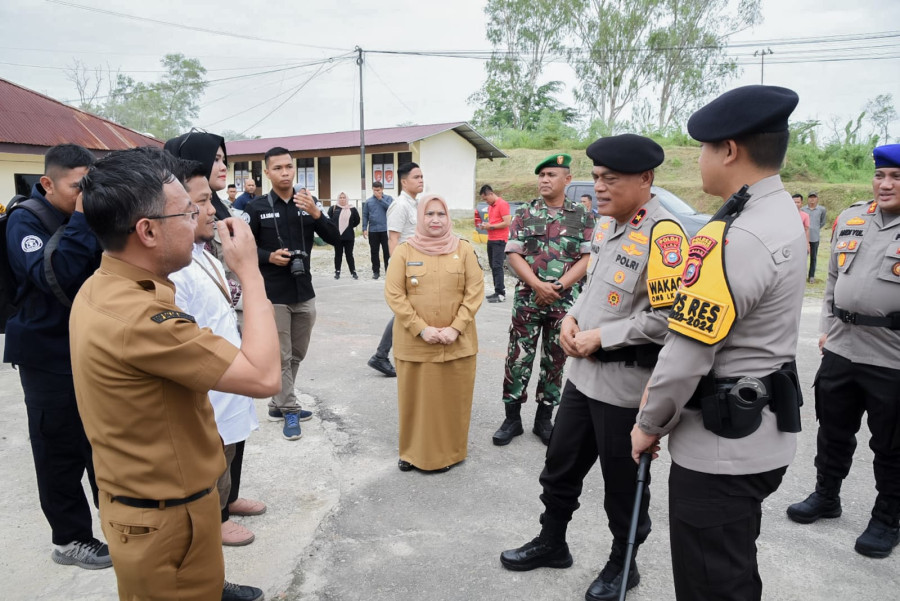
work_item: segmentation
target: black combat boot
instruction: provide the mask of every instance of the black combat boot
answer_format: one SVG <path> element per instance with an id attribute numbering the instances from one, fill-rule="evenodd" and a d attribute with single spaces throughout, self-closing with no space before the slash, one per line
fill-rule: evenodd
<path id="1" fill-rule="evenodd" d="M 573 559 L 570 553 L 565 539 L 568 520 L 545 512 L 541 517 L 540 521 L 543 526 L 539 536 L 519 548 L 507 550 L 501 553 L 500 561 L 504 568 L 514 571 L 529 571 L 540 567 L 567 568 L 573 564 Z"/>
<path id="2" fill-rule="evenodd" d="M 787 509 L 787 514 L 790 519 L 800 524 L 810 524 L 821 518 L 837 518 L 843 513 L 839 494 L 842 481 L 838 479 L 818 477 L 815 491 L 803 501 L 790 505 Z"/>
<path id="3" fill-rule="evenodd" d="M 900 543 L 900 499 L 886 500 L 877 498 L 875 506 L 872 511 L 872 516 L 865 531 L 856 539 L 855 550 L 860 554 L 874 558 L 885 558 L 889 556 L 894 548 Z"/>
<path id="4" fill-rule="evenodd" d="M 504 446 L 510 443 L 513 438 L 520 435 L 524 432 L 522 425 L 520 413 L 521 407 L 521 403 L 505 403 L 505 409 L 506 417 L 499 429 L 494 434 L 492 439 L 494 445 L 500 446 Z"/>
<path id="5" fill-rule="evenodd" d="M 591 584 L 585 595 L 586 601 L 599 601 L 616 600 L 620 598 L 620 591 L 624 574 L 624 565 L 627 546 L 614 541 L 608 562 Z M 631 561 L 626 589 L 630 590 L 640 583 L 640 575 L 634 558 L 640 545 L 635 545 Z"/>
<path id="6" fill-rule="evenodd" d="M 549 445 L 550 438 L 553 430 L 553 425 L 551 420 L 553 409 L 552 405 L 540 402 L 536 411 L 534 425 L 532 432 L 537 435 L 545 445 Z"/>

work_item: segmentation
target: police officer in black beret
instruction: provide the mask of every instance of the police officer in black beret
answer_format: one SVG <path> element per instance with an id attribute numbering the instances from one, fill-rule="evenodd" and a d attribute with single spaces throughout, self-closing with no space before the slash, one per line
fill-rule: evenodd
<path id="1" fill-rule="evenodd" d="M 699 163 L 704 191 L 727 202 L 692 240 L 669 321 L 669 332 L 655 368 L 632 437 L 632 456 L 659 451 L 659 438 L 667 434 L 672 463 L 669 478 L 669 523 L 676 598 L 682 601 L 760 600 L 763 592 L 756 556 L 756 541 L 761 527 L 761 502 L 778 488 L 796 450 L 800 393 L 794 364 L 805 283 L 807 241 L 794 204 L 778 175 L 789 141 L 788 118 L 800 99 L 792 90 L 771 86 L 748 86 L 729 91 L 696 112 L 687 123 L 690 135 L 702 143 Z"/>
<path id="2" fill-rule="evenodd" d="M 631 458 L 628 434 L 634 424 L 640 399 L 666 332 L 666 315 L 672 302 L 686 256 L 687 242 L 681 226 L 651 193 L 655 170 L 664 160 L 663 148 L 648 138 L 627 134 L 596 140 L 586 151 L 594 163 L 592 172 L 599 216 L 594 230 L 586 286 L 561 323 L 560 344 L 570 358 L 568 376 L 540 480 L 544 507 L 540 537 L 521 547 L 501 553 L 501 564 L 508 569 L 522 571 L 542 567 L 568 568 L 573 563 L 566 541 L 567 525 L 578 506 L 584 478 L 598 459 L 604 478 L 604 504 L 613 541 L 608 562 L 585 594 L 588 601 L 618 599 L 627 555 L 626 548 L 637 473 Z M 637 543 L 642 543 L 650 533 L 649 496 L 646 492 L 640 509 Z M 637 586 L 641 575 L 632 563 L 626 588 Z"/>

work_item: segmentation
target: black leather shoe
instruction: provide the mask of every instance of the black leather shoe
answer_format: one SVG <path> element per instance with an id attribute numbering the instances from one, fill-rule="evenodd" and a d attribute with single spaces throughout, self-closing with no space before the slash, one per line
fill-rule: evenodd
<path id="1" fill-rule="evenodd" d="M 599 601 L 616 600 L 620 598 L 620 590 L 624 571 L 623 567 L 614 564 L 608 563 L 607 564 L 590 586 L 585 594 L 586 601 Z M 630 590 L 638 585 L 640 581 L 640 575 L 635 563 L 629 571 L 629 576 L 627 584 L 627 590 Z"/>
<path id="2" fill-rule="evenodd" d="M 508 445 L 515 436 L 522 435 L 524 432 L 521 419 L 506 418 L 498 430 L 494 434 L 492 438 L 493 444 L 499 446 L 503 446 Z"/>
<path id="3" fill-rule="evenodd" d="M 838 518 L 842 513 L 840 498 L 837 494 L 828 494 L 817 491 L 815 491 L 804 500 L 804 501 L 790 505 L 787 509 L 787 515 L 791 520 L 801 524 L 809 524 L 814 522 L 821 518 Z"/>
<path id="4" fill-rule="evenodd" d="M 411 463 L 401 459 L 398 462 L 398 469 L 403 472 L 407 472 L 411 471 L 415 468 Z"/>
<path id="5" fill-rule="evenodd" d="M 855 545 L 855 550 L 859 553 L 868 557 L 877 558 L 885 558 L 889 556 L 894 548 L 900 543 L 900 528 L 892 526 L 876 518 L 871 518 L 866 529 L 857 539 Z"/>
<path id="6" fill-rule="evenodd" d="M 387 358 L 378 357 L 376 354 L 368 360 L 368 366 L 378 371 L 388 377 L 396 377 L 396 372 L 393 366 Z"/>
<path id="7" fill-rule="evenodd" d="M 507 550 L 501 553 L 500 560 L 503 567 L 513 571 L 529 571 L 540 567 L 561 568 L 569 568 L 573 563 L 573 559 L 565 542 L 559 543 L 548 542 L 536 537 L 535 539 L 516 549 Z"/>
<path id="8" fill-rule="evenodd" d="M 265 597 L 263 591 L 259 588 L 243 585 L 239 585 L 227 582 L 225 582 L 222 594 L 222 601 L 263 601 Z"/>

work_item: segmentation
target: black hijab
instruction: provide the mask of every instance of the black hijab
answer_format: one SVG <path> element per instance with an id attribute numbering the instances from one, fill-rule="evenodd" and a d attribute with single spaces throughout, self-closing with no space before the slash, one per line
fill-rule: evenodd
<path id="1" fill-rule="evenodd" d="M 178 158 L 197 161 L 203 165 L 208 179 L 211 174 L 217 151 L 221 148 L 224 154 L 224 161 L 227 165 L 227 153 L 224 139 L 222 136 L 194 130 L 169 140 L 164 144 L 164 149 Z M 211 201 L 216 211 L 216 218 L 220 220 L 230 217 L 231 213 L 216 192 L 212 192 Z"/>

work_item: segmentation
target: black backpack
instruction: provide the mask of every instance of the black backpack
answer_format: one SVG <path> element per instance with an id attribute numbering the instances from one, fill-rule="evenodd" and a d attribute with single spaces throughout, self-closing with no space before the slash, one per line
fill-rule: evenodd
<path id="1" fill-rule="evenodd" d="M 17 295 L 18 282 L 9 264 L 7 249 L 7 228 L 10 215 L 14 210 L 26 209 L 39 218 L 45 229 L 54 233 L 44 248 L 44 275 L 56 298 L 66 307 L 71 307 L 71 301 L 59 285 L 52 267 L 51 259 L 65 228 L 65 222 L 61 223 L 58 216 L 43 202 L 20 195 L 15 195 L 7 205 L 5 213 L 0 214 L 0 333 L 5 333 L 8 319 L 17 312 L 30 291 L 28 284 L 24 287 L 21 295 Z"/>

